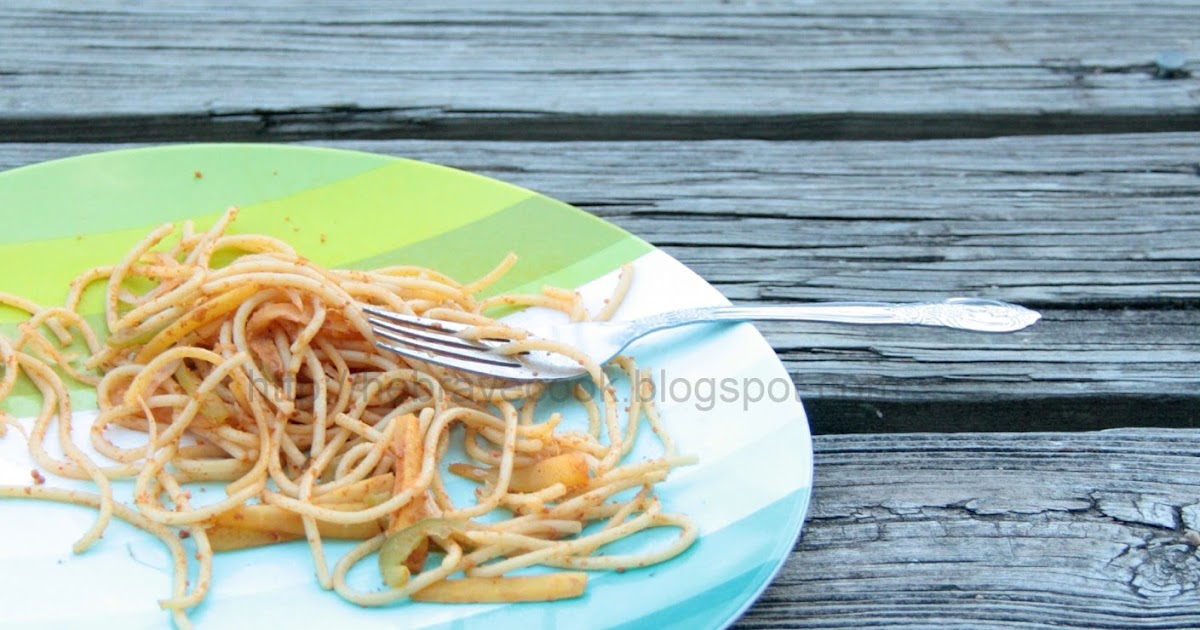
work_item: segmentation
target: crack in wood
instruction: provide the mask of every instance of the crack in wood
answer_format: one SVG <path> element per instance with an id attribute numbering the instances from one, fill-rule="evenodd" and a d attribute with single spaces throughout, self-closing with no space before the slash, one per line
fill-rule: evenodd
<path id="1" fill-rule="evenodd" d="M 848 383 L 839 383 L 836 393 L 806 383 L 804 377 L 795 377 L 813 431 L 816 435 L 887 433 L 923 431 L 961 432 L 1035 431 L 1050 427 L 1065 431 L 1091 431 L 1124 427 L 1161 427 L 1200 428 L 1200 400 L 1185 394 L 1161 396 L 1112 395 L 1089 393 L 1080 395 L 1039 396 L 1017 399 L 977 397 L 971 400 L 956 399 L 952 395 L 930 400 L 906 400 L 899 388 L 888 388 L 881 392 L 877 380 L 859 389 Z M 913 399 L 918 391 L 931 389 L 918 386 L 911 390 Z"/>
<path id="2" fill-rule="evenodd" d="M 307 107 L 148 114 L 61 116 L 20 115 L 0 119 L 0 136 L 7 142 L 64 142 L 299 141 L 313 139 L 402 139 L 568 141 L 634 141 L 747 139 L 770 140 L 894 140 L 981 138 L 1017 135 L 1114 134 L 1144 132 L 1200 131 L 1200 112 L 1060 112 L 996 113 L 974 111 L 927 113 L 852 112 L 842 113 L 746 114 L 560 113 L 536 111 L 450 109 L 433 106 L 395 107 L 360 107 L 349 103 Z"/>
<path id="3" fill-rule="evenodd" d="M 1158 73 L 1158 67 L 1153 63 L 1129 64 L 1120 64 L 1112 65 L 1083 63 L 1080 59 L 1047 59 L 1043 61 L 1042 66 L 1054 73 L 1065 74 L 1081 79 L 1090 76 L 1109 74 L 1145 74 L 1154 78 Z"/>
<path id="4" fill-rule="evenodd" d="M 1088 627 L 1120 627 L 1124 603 L 1140 608 L 1139 619 L 1170 618 L 1193 605 L 1200 582 L 1199 534 L 1189 528 L 1200 509 L 1192 476 L 1194 445 L 1188 434 L 1153 431 L 1160 439 L 1134 452 L 1115 435 L 1138 436 L 1141 431 L 1068 437 L 1008 435 L 994 437 L 931 435 L 818 438 L 816 445 L 818 473 L 809 524 L 795 553 L 806 560 L 791 566 L 772 588 L 789 593 L 792 606 L 798 606 L 796 594 L 811 592 L 806 576 L 820 576 L 820 596 L 844 603 L 877 588 L 888 590 L 890 606 L 899 594 L 888 585 L 896 570 L 928 574 L 917 597 L 936 598 L 935 592 L 974 593 L 1031 607 L 1029 611 L 1063 608 L 1075 600 L 1105 602 Z M 839 559 L 870 556 L 869 569 L 861 561 L 844 566 Z M 1178 435 L 1178 448 L 1159 449 Z M 986 576 L 992 572 L 1005 576 L 1000 585 Z M 1125 467 L 1138 472 L 1131 476 L 1117 471 Z M 920 550 L 919 564 L 909 558 Z"/>

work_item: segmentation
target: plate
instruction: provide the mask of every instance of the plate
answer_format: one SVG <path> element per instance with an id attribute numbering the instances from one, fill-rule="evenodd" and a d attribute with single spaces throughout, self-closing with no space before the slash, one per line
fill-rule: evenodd
<path id="1" fill-rule="evenodd" d="M 645 242 L 576 208 L 524 189 L 470 173 L 412 160 L 340 150 L 273 145 L 185 145 L 100 153 L 0 172 L 0 289 L 48 304 L 61 304 L 69 279 L 86 267 L 112 263 L 156 224 L 193 218 L 201 228 L 231 204 L 242 208 L 234 231 L 269 233 L 286 239 L 302 254 L 324 266 L 366 268 L 400 263 L 429 265 L 460 279 L 476 278 L 512 250 L 521 261 L 494 291 L 535 291 L 545 284 L 578 288 L 594 308 L 612 287 L 618 266 L 631 261 L 636 272 L 633 287 L 617 318 L 629 318 L 675 308 L 726 303 L 720 293 L 680 263 Z M 681 452 L 699 455 L 699 465 L 678 470 L 658 489 L 665 510 L 689 513 L 701 532 L 691 549 L 667 563 L 623 573 L 594 572 L 585 597 L 557 603 L 504 605 L 403 604 L 364 610 L 319 589 L 303 542 L 217 555 L 212 593 L 190 616 L 199 627 L 221 628 L 302 625 L 306 627 L 503 629 L 537 627 L 681 629 L 726 627 L 750 606 L 774 576 L 797 540 L 810 496 L 812 452 L 805 412 L 779 359 L 751 325 L 679 328 L 640 340 L 628 350 L 654 375 L 658 407 Z M 57 627 L 85 622 L 91 627 L 161 627 L 167 618 L 155 603 L 171 589 L 166 553 L 152 537 L 118 522 L 84 555 L 72 556 L 69 546 L 93 520 L 89 509 L 13 499 L 0 502 L 0 603 L 6 627 Z M 0 439 L 0 483 L 29 483 L 32 464 L 19 432 Z M 95 403 L 84 387 L 74 389 L 77 442 L 83 443 Z M 21 389 L 2 406 L 15 417 L 32 415 L 40 401 L 29 389 Z M 19 316 L 0 309 L 0 334 L 12 335 Z M 634 459 L 658 454 L 649 439 L 637 442 Z M 332 544 L 329 556 L 339 557 L 350 545 Z M 84 312 L 99 313 L 97 301 L 84 303 Z M 118 496 L 129 496 L 128 484 L 118 483 Z M 72 485 L 51 476 L 49 484 Z"/>

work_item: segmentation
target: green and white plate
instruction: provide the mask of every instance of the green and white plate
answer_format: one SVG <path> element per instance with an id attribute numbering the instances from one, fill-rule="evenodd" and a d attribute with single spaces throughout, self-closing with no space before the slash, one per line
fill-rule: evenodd
<path id="1" fill-rule="evenodd" d="M 544 284 L 579 288 L 591 305 L 598 305 L 613 285 L 619 265 L 634 263 L 635 283 L 617 318 L 726 301 L 718 292 L 680 263 L 643 241 L 580 210 L 525 189 L 450 168 L 386 156 L 316 148 L 258 145 L 197 145 L 118 151 L 56 161 L 0 173 L 0 291 L 19 294 L 45 304 L 61 304 L 69 280 L 83 269 L 114 262 L 156 224 L 192 218 L 203 228 L 231 204 L 242 208 L 233 231 L 275 234 L 317 263 L 332 267 L 370 268 L 393 264 L 424 264 L 464 280 L 479 276 L 512 250 L 521 261 L 494 291 L 536 291 Z M 190 616 L 201 628 L 302 627 L 506 629 L 534 627 L 684 629 L 725 627 L 750 606 L 776 573 L 799 535 L 811 491 L 812 451 L 805 413 L 777 356 L 751 325 L 689 327 L 645 338 L 629 350 L 657 381 L 656 401 L 681 452 L 698 454 L 701 464 L 674 472 L 658 489 L 666 511 L 687 513 L 699 524 L 700 538 L 690 550 L 668 563 L 623 573 L 595 572 L 582 599 L 546 604 L 480 605 L 400 604 L 382 609 L 362 609 L 318 588 L 307 546 L 301 542 L 217 555 L 212 593 Z M 161 627 L 169 618 L 155 603 L 170 592 L 169 558 L 156 539 L 116 522 L 100 542 L 80 557 L 70 554 L 70 545 L 93 521 L 90 509 L 31 501 L 0 500 L 0 615 L 5 627 Z M 0 484 L 28 484 L 33 466 L 20 433 L 11 430 L 0 441 Z M 86 444 L 86 427 L 94 415 L 94 396 L 78 386 L 74 392 L 77 443 Z M 30 417 L 41 402 L 26 385 L 0 407 L 15 417 Z M 643 430 L 631 458 L 657 456 L 658 444 Z M 12 335 L 20 315 L 0 308 L 0 334 Z M 330 559 L 339 557 L 350 545 L 330 544 Z M 91 299 L 83 310 L 96 315 L 100 304 Z M 118 495 L 128 499 L 129 484 L 118 484 Z M 49 484 L 82 486 L 50 476 Z"/>

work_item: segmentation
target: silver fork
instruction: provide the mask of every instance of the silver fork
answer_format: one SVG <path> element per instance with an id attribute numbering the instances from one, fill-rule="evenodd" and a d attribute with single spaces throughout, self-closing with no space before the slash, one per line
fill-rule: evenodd
<path id="1" fill-rule="evenodd" d="M 984 332 L 1012 332 L 1028 327 L 1040 319 L 1040 314 L 1027 308 L 999 301 L 974 298 L 954 298 L 939 302 L 889 303 L 871 302 L 835 302 L 763 307 L 722 306 L 678 310 L 629 321 L 574 323 L 544 326 L 520 327 L 533 338 L 562 342 L 578 349 L 599 364 L 606 363 L 633 341 L 651 332 L 690 324 L 772 320 L 807 321 L 858 324 L 893 324 L 944 327 Z M 577 362 L 555 353 L 536 351 L 510 355 L 497 352 L 497 348 L 512 340 L 505 339 L 466 340 L 457 334 L 473 326 L 397 313 L 371 306 L 363 306 L 380 347 L 405 357 L 454 369 L 516 382 L 552 381 L 576 378 L 586 372 Z"/>

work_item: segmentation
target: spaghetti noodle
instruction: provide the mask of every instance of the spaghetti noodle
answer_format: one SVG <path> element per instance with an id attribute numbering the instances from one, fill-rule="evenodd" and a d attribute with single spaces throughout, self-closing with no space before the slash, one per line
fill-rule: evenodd
<path id="1" fill-rule="evenodd" d="M 571 348 L 532 340 L 515 342 L 510 351 L 543 350 L 562 353 L 582 363 L 601 399 L 576 393 L 590 420 L 586 429 L 568 430 L 560 413 L 537 413 L 542 385 L 511 386 L 377 351 L 360 303 L 475 325 L 477 334 L 502 325 L 487 314 L 494 307 L 546 306 L 579 321 L 589 316 L 577 292 L 548 288 L 540 294 L 475 298 L 514 265 L 514 255 L 477 281 L 465 285 L 428 268 L 394 267 L 365 271 L 323 269 L 272 236 L 227 233 L 238 211 L 230 209 L 207 231 L 164 225 L 154 230 L 115 265 L 85 271 L 71 284 L 64 307 L 43 308 L 16 296 L 0 294 L 0 304 L 29 313 L 14 340 L 0 339 L 0 401 L 10 395 L 22 373 L 41 394 L 41 410 L 27 427 L 0 412 L 0 437 L 8 425 L 23 432 L 37 467 L 61 477 L 91 481 L 94 493 L 43 485 L 0 486 L 0 497 L 38 499 L 90 506 L 97 519 L 73 547 L 80 553 L 96 542 L 115 516 L 162 539 L 174 559 L 174 588 L 160 603 L 181 627 L 189 626 L 186 611 L 203 600 L 211 584 L 214 552 L 305 538 L 319 585 L 358 605 L 377 606 L 406 599 L 444 601 L 530 601 L 579 595 L 589 570 L 620 570 L 665 561 L 689 547 L 697 531 L 684 515 L 665 513 L 653 490 L 673 468 L 695 461 L 676 453 L 632 360 L 624 356 L 604 367 Z M 99 415 L 88 432 L 97 460 L 73 443 L 71 403 L 65 378 L 96 387 Z M 678 529 L 678 537 L 660 549 L 624 555 L 598 555 L 601 546 L 658 526 Z M 364 592 L 346 579 L 352 565 L 380 550 L 382 584 Z M 106 336 L 102 339 L 78 312 L 85 291 L 102 282 Z M 627 459 L 643 418 L 662 444 L 662 458 L 633 462 Z M 456 505 L 445 485 L 447 471 L 478 483 L 473 504 Z M 224 497 L 204 504 L 192 501 L 189 483 L 223 482 Z M 363 541 L 330 567 L 323 540 L 347 537 Z M 607 368 L 626 373 L 633 389 L 623 416 Z M 628 267 L 600 318 L 611 317 L 629 285 Z M 112 479 L 132 481 L 131 505 L 114 500 Z M 119 430 L 141 436 L 137 446 L 120 445 L 111 435 Z M 508 576 L 534 566 L 568 570 Z M 186 581 L 193 556 L 198 580 Z M 52 456 L 49 442 L 56 442 L 64 457 Z"/>

